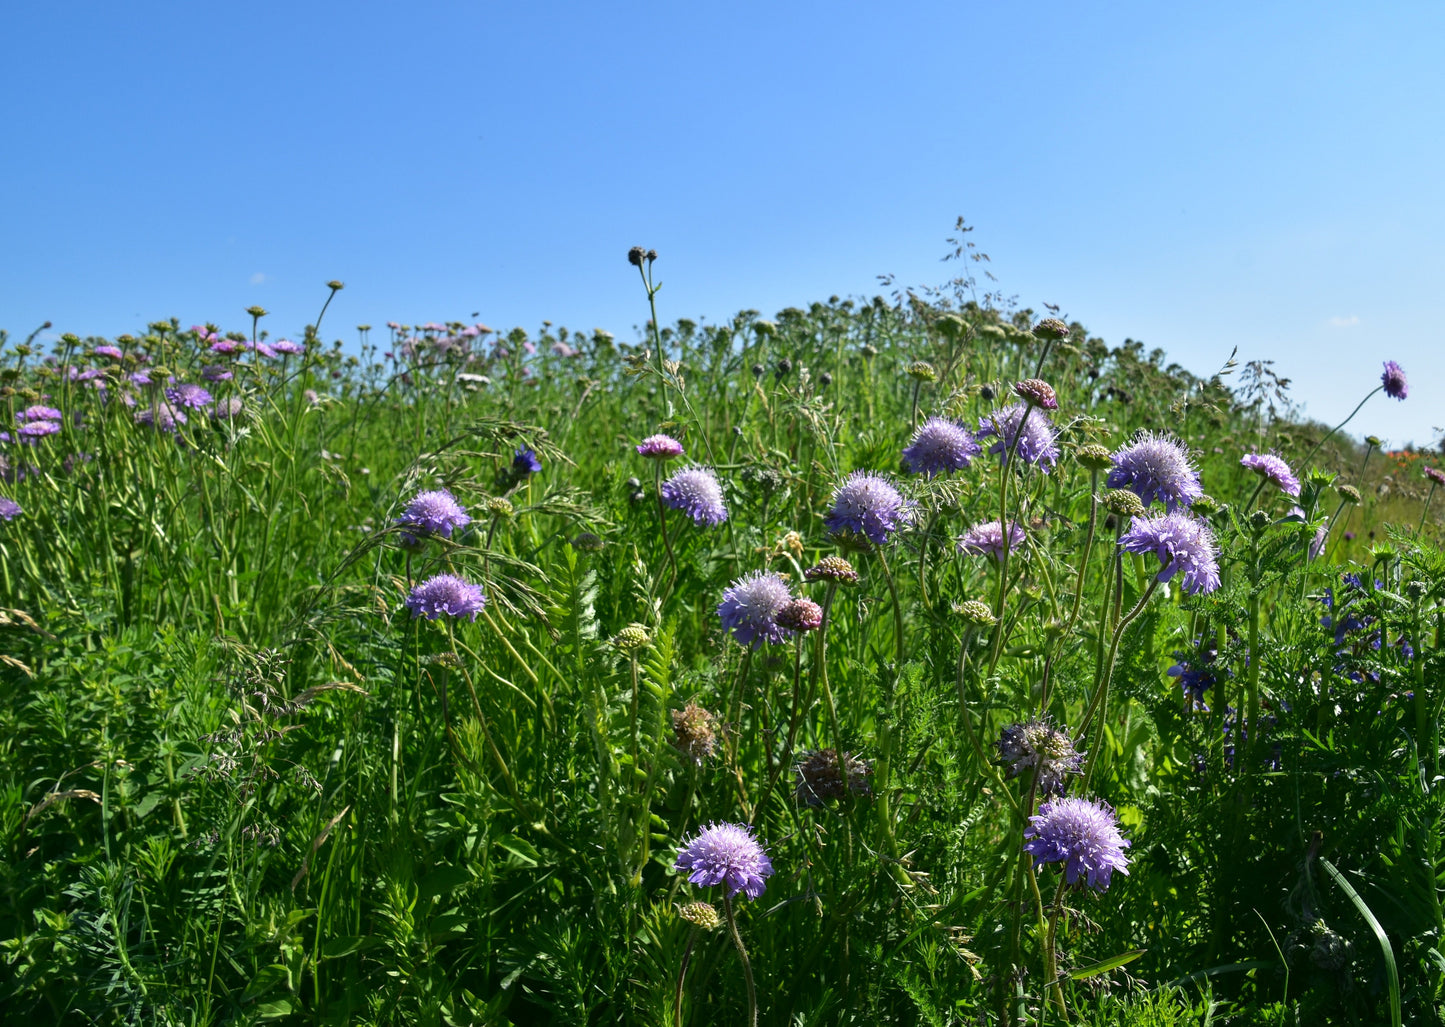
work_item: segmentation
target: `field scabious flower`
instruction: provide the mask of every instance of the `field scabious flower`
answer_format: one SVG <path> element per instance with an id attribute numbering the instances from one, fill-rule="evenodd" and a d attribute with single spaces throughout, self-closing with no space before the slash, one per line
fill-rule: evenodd
<path id="1" fill-rule="evenodd" d="M 972 457 L 980 453 L 981 448 L 967 429 L 948 419 L 935 417 L 929 419 L 917 429 L 911 441 L 902 454 L 905 465 L 910 472 L 930 477 L 968 468 Z"/>
<path id="2" fill-rule="evenodd" d="M 1166 583 L 1178 573 L 1183 575 L 1182 589 L 1192 594 L 1214 591 L 1220 584 L 1216 545 L 1212 532 L 1204 521 L 1184 511 L 1176 511 L 1150 517 L 1134 517 L 1128 531 L 1120 537 L 1119 544 L 1124 551 L 1143 554 L 1153 553 L 1164 565 L 1156 579 Z"/>
<path id="3" fill-rule="evenodd" d="M 1381 376 L 1382 385 L 1387 395 L 1401 401 L 1406 400 L 1408 393 L 1408 383 L 1406 375 L 1402 367 L 1396 362 L 1392 360 L 1383 362 L 1384 370 Z"/>
<path id="4" fill-rule="evenodd" d="M 664 503 L 670 508 L 682 511 L 693 518 L 697 525 L 717 526 L 728 518 L 728 512 L 724 503 L 721 487 L 713 471 L 704 467 L 695 466 L 683 468 L 674 473 L 661 487 L 661 495 Z"/>
<path id="5" fill-rule="evenodd" d="M 0 518 L 9 521 L 20 515 L 23 511 L 20 505 L 15 501 L 7 497 L 0 497 Z"/>
<path id="6" fill-rule="evenodd" d="M 188 422 L 185 413 L 169 402 L 159 402 L 152 407 L 136 411 L 133 416 L 136 424 L 154 427 L 166 432 L 175 433 L 180 425 Z"/>
<path id="7" fill-rule="evenodd" d="M 1002 559 L 1005 547 L 1005 534 L 1002 522 L 996 520 L 977 525 L 969 529 L 957 542 L 958 551 L 967 555 L 987 556 L 997 561 Z M 1022 547 L 1026 537 L 1022 528 L 1015 522 L 1010 521 L 1008 529 L 1007 538 L 1007 549 L 1015 552 Z"/>
<path id="8" fill-rule="evenodd" d="M 834 490 L 832 507 L 825 520 L 826 527 L 832 534 L 853 533 L 864 536 L 877 545 L 886 544 L 890 533 L 909 523 L 911 516 L 909 506 L 895 487 L 884 476 L 862 470 L 853 472 Z"/>
<path id="9" fill-rule="evenodd" d="M 660 433 L 649 436 L 636 446 L 636 450 L 639 455 L 652 459 L 663 461 L 684 455 L 684 448 L 680 442 L 665 434 Z"/>
<path id="10" fill-rule="evenodd" d="M 26 422 L 41 421 L 63 421 L 63 415 L 61 411 L 52 407 L 41 405 L 33 405 L 26 408 L 17 416 L 17 420 Z"/>
<path id="11" fill-rule="evenodd" d="M 1146 506 L 1157 500 L 1163 502 L 1167 510 L 1172 511 L 1189 506 L 1203 494 L 1202 484 L 1183 444 L 1171 435 L 1145 431 L 1138 434 L 1132 442 L 1122 447 L 1110 457 L 1113 467 L 1105 481 L 1109 488 L 1131 490 Z"/>
<path id="12" fill-rule="evenodd" d="M 425 617 L 432 621 L 444 615 L 455 617 L 467 616 L 473 621 L 486 605 L 487 601 L 480 586 L 472 584 L 459 576 L 448 574 L 438 574 L 413 587 L 406 600 L 406 605 L 414 617 Z"/>
<path id="13" fill-rule="evenodd" d="M 690 872 L 688 878 L 691 883 L 707 887 L 725 884 L 729 899 L 741 891 L 750 899 L 756 899 L 764 892 L 767 878 L 775 872 L 765 850 L 756 839 L 750 826 L 730 823 L 714 823 L 704 828 L 680 850 L 675 862 L 675 869 Z"/>
<path id="14" fill-rule="evenodd" d="M 1250 453 L 1241 458 L 1240 464 L 1272 483 L 1287 495 L 1298 497 L 1301 490 L 1301 484 L 1283 459 L 1273 454 L 1258 454 Z"/>
<path id="15" fill-rule="evenodd" d="M 166 398 L 177 407 L 184 407 L 192 409 L 201 409 L 212 404 L 213 398 L 211 394 L 201 386 L 191 383 L 182 383 L 165 389 Z"/>
<path id="16" fill-rule="evenodd" d="M 1058 460 L 1059 452 L 1051 419 L 1044 410 L 1032 408 L 1020 403 L 1016 403 L 980 418 L 978 438 L 993 437 L 997 440 L 989 447 L 988 453 L 1003 456 L 1011 449 L 1026 462 L 1033 463 L 1046 473 Z"/>
<path id="17" fill-rule="evenodd" d="M 790 601 L 779 610 L 774 619 L 781 628 L 794 632 L 806 632 L 815 630 L 821 626 L 823 616 L 821 607 L 808 598 L 798 598 Z"/>
<path id="18" fill-rule="evenodd" d="M 408 504 L 396 521 L 400 525 L 414 529 L 413 534 L 424 534 L 450 537 L 454 529 L 470 524 L 471 519 L 463 507 L 447 489 L 439 489 L 420 492 Z"/>
<path id="19" fill-rule="evenodd" d="M 1024 832 L 1024 851 L 1035 857 L 1037 866 L 1052 862 L 1064 863 L 1065 881 L 1071 885 L 1084 878 L 1089 886 L 1102 891 L 1109 887 L 1112 871 L 1117 870 L 1128 876 L 1127 859 L 1123 850 L 1131 844 L 1119 831 L 1113 809 L 1106 804 L 1082 798 L 1064 797 L 1040 804 L 1038 815 L 1030 817 Z"/>
<path id="20" fill-rule="evenodd" d="M 735 581 L 725 592 L 717 610 L 724 629 L 732 632 L 735 639 L 741 644 L 756 648 L 764 641 L 776 643 L 784 640 L 792 632 L 778 622 L 778 615 L 792 600 L 787 584 L 778 574 L 771 572 L 756 572 Z"/>
<path id="21" fill-rule="evenodd" d="M 1084 756 L 1077 752 L 1066 730 L 1057 728 L 1046 719 L 1036 719 L 1010 725 L 1002 730 L 996 746 L 1000 758 L 1009 766 L 1009 777 L 1015 777 L 1030 769 L 1035 769 L 1037 786 L 1040 796 L 1061 795 L 1067 790 L 1068 775 L 1080 773 Z"/>
<path id="22" fill-rule="evenodd" d="M 305 352 L 305 346 L 288 339 L 280 339 L 271 343 L 270 347 L 274 353 L 285 355 L 293 355 L 300 354 Z"/>
<path id="23" fill-rule="evenodd" d="M 122 360 L 124 355 L 122 350 L 118 347 L 107 344 L 105 345 L 97 346 L 94 351 L 95 355 L 102 356 L 115 360 Z"/>
<path id="24" fill-rule="evenodd" d="M 17 433 L 21 436 L 29 439 L 33 439 L 55 434 L 60 431 L 60 426 L 57 422 L 48 420 L 32 420 L 18 426 Z"/>

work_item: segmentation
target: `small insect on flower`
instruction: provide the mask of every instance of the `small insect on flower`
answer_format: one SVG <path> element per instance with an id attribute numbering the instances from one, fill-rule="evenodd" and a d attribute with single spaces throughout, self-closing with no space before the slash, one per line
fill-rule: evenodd
<path id="1" fill-rule="evenodd" d="M 899 492 L 888 479 L 872 472 L 858 470 L 849 474 L 834 491 L 831 509 L 825 520 L 825 525 L 832 534 L 852 533 L 863 536 L 876 545 L 886 545 L 889 535 L 911 521 L 911 509 Z"/>
<path id="2" fill-rule="evenodd" d="M 652 459 L 663 461 L 672 459 L 684 455 L 684 448 L 680 442 L 668 435 L 660 433 L 649 436 L 636 446 L 636 450 L 639 455 Z"/>
<path id="3" fill-rule="evenodd" d="M 707 887 L 725 884 L 729 899 L 741 891 L 750 899 L 757 899 L 765 891 L 766 879 L 775 872 L 766 853 L 754 836 L 752 827 L 740 824 L 714 823 L 704 828 L 680 850 L 675 863 L 675 869 L 689 872 L 688 880 L 694 884 Z"/>
<path id="4" fill-rule="evenodd" d="M 1404 369 L 1396 362 L 1392 360 L 1383 362 L 1384 370 L 1381 376 L 1381 380 L 1386 394 L 1391 397 L 1403 401 L 1408 397 L 1408 382 Z"/>
<path id="5" fill-rule="evenodd" d="M 1299 497 L 1302 485 L 1283 459 L 1273 454 L 1260 454 L 1250 453 L 1241 458 L 1240 463 L 1274 485 L 1287 495 Z"/>
<path id="6" fill-rule="evenodd" d="M 432 621 L 444 615 L 457 618 L 465 616 L 474 621 L 477 615 L 485 608 L 487 601 L 480 586 L 470 583 L 458 576 L 449 574 L 438 574 L 413 587 L 406 601 L 406 605 L 414 617 L 425 617 Z"/>
<path id="7" fill-rule="evenodd" d="M 770 572 L 756 572 L 737 580 L 725 590 L 717 611 L 724 629 L 730 631 L 740 644 L 758 648 L 764 641 L 776 643 L 782 641 L 793 632 L 778 622 L 778 615 L 792 600 L 787 584 L 778 574 Z"/>
<path id="8" fill-rule="evenodd" d="M 1111 456 L 1113 467 L 1105 480 L 1110 489 L 1128 489 L 1138 496 L 1145 506 L 1159 500 L 1170 511 L 1189 506 L 1203 494 L 1202 484 L 1184 445 L 1171 435 L 1142 431 Z"/>
<path id="9" fill-rule="evenodd" d="M 968 468 L 972 458 L 981 452 L 981 448 L 968 430 L 953 421 L 938 416 L 927 420 L 917 429 L 910 443 L 902 452 L 904 464 L 910 472 L 930 477 Z"/>
<path id="10" fill-rule="evenodd" d="M 1030 817 L 1024 832 L 1024 851 L 1036 858 L 1036 867 L 1053 862 L 1063 862 L 1066 883 L 1073 884 L 1083 878 L 1088 886 L 1102 891 L 1108 889 L 1114 869 L 1128 876 L 1127 859 L 1123 850 L 1132 844 L 1119 832 L 1114 810 L 1104 803 L 1076 797 L 1063 797 L 1041 804 L 1037 815 Z"/>
<path id="11" fill-rule="evenodd" d="M 728 512 L 724 503 L 721 487 L 713 471 L 705 467 L 693 466 L 680 469 L 664 482 L 661 488 L 661 496 L 664 504 L 673 509 L 680 510 L 693 518 L 695 524 L 702 526 L 716 526 L 727 519 Z"/>

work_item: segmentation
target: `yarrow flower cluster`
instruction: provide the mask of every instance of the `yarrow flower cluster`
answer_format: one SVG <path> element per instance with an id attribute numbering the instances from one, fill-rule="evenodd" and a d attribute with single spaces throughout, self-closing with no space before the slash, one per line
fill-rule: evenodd
<path id="1" fill-rule="evenodd" d="M 902 455 L 905 465 L 910 472 L 930 477 L 968 468 L 973 457 L 981 452 L 981 448 L 968 430 L 953 421 L 938 416 L 927 420 L 916 431 L 909 445 L 903 451 Z"/>
<path id="2" fill-rule="evenodd" d="M 958 551 L 967 555 L 987 556 L 997 561 L 1002 561 L 1006 545 L 1009 551 L 1016 551 L 1022 547 L 1026 537 L 1022 528 L 1015 522 L 1010 521 L 1006 540 L 1002 521 L 990 521 L 971 527 L 957 542 Z"/>
<path id="3" fill-rule="evenodd" d="M 721 884 L 726 886 L 729 899 L 741 891 L 750 899 L 757 899 L 765 891 L 766 879 L 775 872 L 765 850 L 756 839 L 750 826 L 730 823 L 714 823 L 704 828 L 680 850 L 675 862 L 675 869 L 689 872 L 688 880 L 693 884 L 709 887 Z"/>
<path id="4" fill-rule="evenodd" d="M 832 534 L 851 533 L 864 536 L 876 545 L 886 545 L 890 533 L 909 523 L 912 511 L 897 489 L 885 478 L 872 472 L 858 470 L 849 474 L 833 493 L 831 509 L 825 520 L 825 525 Z"/>
<path id="5" fill-rule="evenodd" d="M 1171 435 L 1144 431 L 1136 435 L 1132 442 L 1122 447 L 1110 457 L 1113 467 L 1105 481 L 1109 488 L 1131 490 L 1146 506 L 1158 500 L 1170 511 L 1189 506 L 1203 494 L 1202 484 L 1183 444 Z"/>
<path id="6" fill-rule="evenodd" d="M 1031 769 L 1035 770 L 1038 793 L 1042 796 L 1061 795 L 1067 790 L 1068 776 L 1081 772 L 1083 756 L 1076 751 L 1066 729 L 1058 729 L 1046 719 L 1036 719 L 1010 725 L 1002 730 L 996 746 L 1000 758 L 1008 767 L 1009 777 L 1015 777 Z"/>
<path id="7" fill-rule="evenodd" d="M 414 617 L 425 617 L 431 621 L 445 615 L 458 618 L 465 616 L 474 621 L 488 603 L 480 587 L 452 574 L 438 574 L 414 586 L 407 598 L 406 605 Z"/>
<path id="8" fill-rule="evenodd" d="M 706 467 L 693 466 L 683 468 L 674 473 L 661 487 L 661 499 L 669 507 L 683 512 L 692 517 L 696 525 L 715 526 L 727 520 L 728 512 L 724 503 L 721 487 L 713 471 Z"/>
<path id="9" fill-rule="evenodd" d="M 1274 485 L 1287 495 L 1298 497 L 1301 490 L 1301 484 L 1288 465 L 1283 459 L 1273 454 L 1256 454 L 1250 453 L 1241 458 L 1240 463 Z"/>
<path id="10" fill-rule="evenodd" d="M 1053 862 L 1063 863 L 1066 883 L 1073 884 L 1083 878 L 1089 886 L 1101 891 L 1108 889 L 1113 870 L 1128 875 L 1127 859 L 1123 850 L 1132 844 L 1119 831 L 1114 811 L 1107 804 L 1077 797 L 1062 797 L 1041 804 L 1037 815 L 1031 816 L 1024 832 L 1024 851 L 1035 857 L 1037 866 Z"/>
<path id="11" fill-rule="evenodd" d="M 1026 462 L 1033 463 L 1046 473 L 1058 461 L 1059 453 L 1052 422 L 1046 411 L 1017 403 L 980 418 L 978 438 L 993 437 L 997 439 L 988 449 L 989 454 L 1004 456 L 1011 450 Z"/>
<path id="12" fill-rule="evenodd" d="M 419 535 L 433 535 L 449 538 L 454 529 L 466 526 L 472 521 L 465 509 L 447 489 L 421 491 L 408 504 L 396 521 L 398 525 L 414 530 L 407 533 L 410 538 Z"/>
<path id="13" fill-rule="evenodd" d="M 668 435 L 659 433 L 649 436 L 636 446 L 636 450 L 639 455 L 652 459 L 661 460 L 668 460 L 684 455 L 684 448 L 680 442 Z"/>
<path id="14" fill-rule="evenodd" d="M 1406 375 L 1402 367 L 1396 362 L 1392 360 L 1383 362 L 1384 370 L 1381 376 L 1382 384 L 1387 395 L 1401 401 L 1406 400 L 1408 393 L 1408 383 Z"/>
<path id="15" fill-rule="evenodd" d="M 787 584 L 778 574 L 771 572 L 755 572 L 736 581 L 725 590 L 717 611 L 724 629 L 730 631 L 739 643 L 756 648 L 765 641 L 776 643 L 782 641 L 792 632 L 778 622 L 778 616 L 792 600 Z"/>
<path id="16" fill-rule="evenodd" d="M 1185 591 L 1194 594 L 1214 591 L 1220 584 L 1217 550 L 1212 531 L 1204 521 L 1184 511 L 1175 511 L 1151 517 L 1134 517 L 1128 531 L 1120 537 L 1119 544 L 1124 551 L 1143 554 L 1153 553 L 1164 566 L 1156 577 L 1161 582 L 1168 582 L 1177 574 L 1183 574 L 1182 586 Z"/>

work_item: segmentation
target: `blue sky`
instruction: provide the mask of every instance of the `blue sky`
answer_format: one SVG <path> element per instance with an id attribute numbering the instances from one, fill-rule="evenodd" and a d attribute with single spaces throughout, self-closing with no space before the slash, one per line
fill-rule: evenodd
<path id="1" fill-rule="evenodd" d="M 659 250 L 660 315 L 718 321 L 745 307 L 770 312 L 834 295 L 872 296 L 884 272 L 911 286 L 942 283 L 956 266 L 939 263 L 956 216 L 966 216 L 1003 292 L 1036 309 L 1051 301 L 1114 344 L 1134 336 L 1202 375 L 1214 371 L 1237 345 L 1240 359 L 1272 358 L 1312 417 L 1337 421 L 1377 382 L 1382 359 L 1396 358 L 1411 374 L 1410 400 L 1372 399 L 1350 430 L 1429 445 L 1445 425 L 1445 349 L 1440 342 L 1445 146 L 1445 5 L 1167 4 L 829 3 L 632 4 L 138 3 L 25 4 L 8 11 L 0 117 L 7 131 L 0 224 L 0 326 L 21 337 L 47 319 L 60 331 L 114 336 L 165 315 L 242 329 L 247 305 L 265 305 L 272 335 L 295 334 L 317 314 L 330 278 L 347 282 L 327 316 L 327 336 L 355 337 L 351 326 L 471 317 L 501 329 L 551 322 L 631 337 L 647 306 L 625 252 L 634 243 Z"/>

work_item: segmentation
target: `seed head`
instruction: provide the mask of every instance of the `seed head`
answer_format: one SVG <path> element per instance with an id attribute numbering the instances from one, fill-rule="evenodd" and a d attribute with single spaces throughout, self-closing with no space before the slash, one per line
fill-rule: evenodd
<path id="1" fill-rule="evenodd" d="M 1058 401 L 1054 388 L 1043 380 L 1030 378 L 1017 382 L 1014 386 L 1014 392 L 1028 404 L 1047 410 L 1053 410 L 1058 408 Z"/>
<path id="2" fill-rule="evenodd" d="M 1336 490 L 1343 499 L 1353 504 L 1358 504 L 1361 500 L 1361 495 L 1358 489 L 1351 485 L 1339 485 Z"/>
<path id="3" fill-rule="evenodd" d="M 645 250 L 639 246 L 632 246 L 629 250 L 627 255 L 629 263 L 637 267 L 641 267 L 645 258 Z"/>
<path id="4" fill-rule="evenodd" d="M 717 748 L 717 717 L 693 701 L 681 710 L 673 710 L 671 715 L 674 734 L 673 745 L 697 765 L 702 765 L 704 761 L 715 753 Z"/>
<path id="5" fill-rule="evenodd" d="M 926 361 L 919 360 L 909 364 L 906 371 L 909 376 L 918 382 L 932 382 L 938 379 L 937 372 L 933 365 Z"/>
<path id="6" fill-rule="evenodd" d="M 808 581 L 828 581 L 850 586 L 858 584 L 859 575 L 848 560 L 839 556 L 831 555 L 821 558 L 817 564 L 803 571 L 803 576 Z"/>
<path id="7" fill-rule="evenodd" d="M 1081 466 L 1092 471 L 1100 471 L 1108 469 L 1112 463 L 1109 450 L 1101 444 L 1093 443 L 1079 446 L 1075 451 L 1075 456 Z"/>
<path id="8" fill-rule="evenodd" d="M 511 519 L 515 513 L 513 505 L 510 501 L 502 497 L 491 497 L 486 501 L 485 506 L 489 514 L 496 518 Z"/>
<path id="9" fill-rule="evenodd" d="M 1142 515 L 1146 509 L 1144 503 L 1136 493 L 1122 489 L 1106 489 L 1102 494 L 1101 499 L 1105 507 L 1112 513 L 1120 517 L 1129 517 Z"/>
<path id="10" fill-rule="evenodd" d="M 645 648 L 651 645 L 651 637 L 644 625 L 633 622 L 619 630 L 612 643 L 620 650 L 627 653 L 632 653 Z"/>
<path id="11" fill-rule="evenodd" d="M 570 541 L 574 549 L 584 552 L 596 552 L 601 550 L 605 543 L 601 537 L 591 532 L 581 532 Z"/>
<path id="12" fill-rule="evenodd" d="M 798 598 L 788 603 L 776 614 L 776 622 L 779 627 L 795 632 L 806 632 L 815 630 L 822 624 L 822 608 L 808 598 Z"/>
<path id="13" fill-rule="evenodd" d="M 724 923 L 716 910 L 710 903 L 702 902 L 693 902 L 684 904 L 678 907 L 678 915 L 685 920 L 704 930 L 710 931 L 718 929 Z"/>
<path id="14" fill-rule="evenodd" d="M 867 796 L 872 794 L 869 779 L 873 771 L 871 765 L 864 760 L 844 752 L 841 762 L 835 749 L 821 749 L 804 755 L 800 763 L 795 766 L 795 800 L 809 806 L 819 806 L 829 801 L 841 799 L 848 793 Z"/>

